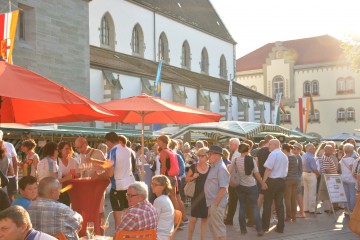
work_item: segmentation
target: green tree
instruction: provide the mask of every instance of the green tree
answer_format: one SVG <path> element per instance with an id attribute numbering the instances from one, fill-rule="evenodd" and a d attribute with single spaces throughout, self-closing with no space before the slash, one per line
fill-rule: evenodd
<path id="1" fill-rule="evenodd" d="M 360 73 L 360 36 L 358 35 L 353 35 L 355 34 L 351 35 L 343 42 L 341 46 L 346 54 L 349 61 L 350 61 L 352 69 L 357 73 Z"/>

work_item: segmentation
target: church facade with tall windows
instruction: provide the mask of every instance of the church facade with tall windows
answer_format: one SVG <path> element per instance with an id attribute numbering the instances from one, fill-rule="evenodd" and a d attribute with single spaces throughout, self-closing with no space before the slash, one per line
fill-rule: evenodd
<path id="1" fill-rule="evenodd" d="M 324 137 L 343 132 L 350 133 L 355 133 L 355 129 L 359 128 L 356 120 L 359 119 L 360 107 L 357 103 L 360 98 L 360 76 L 353 71 L 341 47 L 340 41 L 328 35 L 309 38 L 270 43 L 238 59 L 236 77 L 238 83 L 242 84 L 270 97 L 275 97 L 277 93 L 282 93 L 282 108 L 280 118 L 281 125 L 291 129 L 300 129 L 299 99 L 310 98 L 311 105 L 304 108 L 309 110 L 308 118 L 305 122 L 303 128 L 308 133 Z"/>
<path id="2" fill-rule="evenodd" d="M 235 49 L 236 43 L 224 25 L 216 11 L 208 0 L 190 1 L 116 0 L 109 0 L 106 5 L 100 0 L 89 1 L 90 75 L 90 97 L 96 102 L 100 102 L 142 94 L 154 95 L 154 88 L 158 62 L 163 61 L 162 74 L 161 97 L 168 100 L 223 114 L 223 120 L 227 120 L 229 95 L 229 81 L 235 77 Z M 271 113 L 271 103 L 273 99 L 234 82 L 231 100 L 232 104 L 232 120 L 264 122 L 269 122 Z M 97 126 L 110 126 L 112 123 L 96 123 Z M 130 128 L 134 125 L 121 125 Z"/>
<path id="3" fill-rule="evenodd" d="M 161 95 L 164 99 L 223 114 L 222 120 L 228 119 L 229 84 L 235 75 L 235 51 L 236 43 L 209 0 L 192 1 L 188 0 L 175 1 L 171 0 L 105 0 L 79 1 L 70 0 L 45 2 L 33 0 L 10 0 L 0 0 L 1 11 L 8 12 L 8 5 L 13 10 L 20 10 L 17 32 L 13 56 L 14 64 L 27 68 L 67 87 L 85 96 L 98 103 L 143 94 L 154 95 L 154 85 L 159 62 L 163 61 Z M 237 83 L 233 82 L 231 115 L 233 120 L 264 122 L 270 122 L 272 98 Z M 98 122 L 94 123 L 73 123 L 77 125 L 103 127 L 115 127 L 115 124 Z M 117 125 L 123 128 L 135 128 L 140 126 L 134 125 Z"/>

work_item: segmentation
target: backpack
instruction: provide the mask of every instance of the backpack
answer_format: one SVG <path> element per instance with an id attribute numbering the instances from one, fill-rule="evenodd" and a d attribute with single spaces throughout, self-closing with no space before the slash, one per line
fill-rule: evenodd
<path id="1" fill-rule="evenodd" d="M 169 176 L 178 176 L 179 174 L 180 173 L 178 160 L 176 154 L 168 149 L 164 149 L 163 151 L 164 151 L 167 153 L 168 157 L 166 160 L 166 175 Z"/>
<path id="2" fill-rule="evenodd" d="M 179 167 L 179 175 L 177 176 L 182 177 L 185 173 L 185 164 L 183 159 L 181 155 L 177 153 L 176 154 L 177 158 Z"/>

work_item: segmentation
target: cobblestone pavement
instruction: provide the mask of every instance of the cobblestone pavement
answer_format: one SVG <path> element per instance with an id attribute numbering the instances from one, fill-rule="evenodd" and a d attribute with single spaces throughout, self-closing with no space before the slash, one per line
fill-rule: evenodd
<path id="1" fill-rule="evenodd" d="M 348 219 L 344 217 L 342 210 L 336 212 L 335 216 L 324 213 L 316 215 L 316 216 L 308 214 L 307 218 L 298 218 L 296 222 L 286 222 L 285 225 L 284 233 L 281 234 L 274 231 L 274 224 L 269 232 L 265 233 L 263 237 L 258 237 L 255 228 L 248 228 L 248 233 L 245 235 L 241 235 L 237 217 L 239 212 L 236 212 L 234 219 L 234 226 L 227 226 L 227 239 L 232 240 L 239 239 L 244 240 L 261 239 L 268 240 L 272 239 L 295 240 L 310 240 L 314 239 L 319 240 L 340 240 L 345 239 L 347 240 L 360 239 L 360 238 L 349 230 L 347 226 L 349 221 Z M 174 240 L 187 240 L 187 225 L 185 225 L 182 230 L 179 229 L 176 234 Z M 112 215 L 110 215 L 110 226 L 106 233 L 107 236 L 113 236 L 115 227 Z M 107 193 L 105 203 L 106 215 L 111 211 L 111 207 L 108 194 Z M 200 227 L 200 221 L 198 221 L 193 238 L 195 240 L 200 239 L 199 231 Z M 209 230 L 206 239 L 212 239 Z M 187 212 L 190 213 L 190 207 L 187 207 Z M 322 212 L 321 207 L 318 211 Z"/>

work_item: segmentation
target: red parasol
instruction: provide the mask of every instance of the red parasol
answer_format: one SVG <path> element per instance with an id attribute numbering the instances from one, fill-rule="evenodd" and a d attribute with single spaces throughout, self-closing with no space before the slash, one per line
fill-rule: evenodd
<path id="1" fill-rule="evenodd" d="M 144 143 L 144 124 L 183 124 L 209 122 L 217 122 L 221 119 L 222 115 L 176 103 L 162 99 L 158 97 L 154 97 L 143 94 L 142 95 L 101 103 L 100 105 L 118 115 L 118 117 L 107 118 L 103 121 L 112 122 L 135 123 L 142 123 L 142 156 L 144 155 L 143 151 Z M 144 171 L 144 162 L 142 165 L 142 175 Z"/>
<path id="2" fill-rule="evenodd" d="M 49 123 L 72 122 L 78 122 L 96 120 L 115 115 L 107 110 L 88 99 L 73 91 L 33 72 L 24 68 L 10 64 L 4 61 L 0 61 L 0 123 Z"/>

